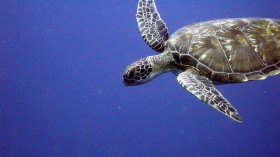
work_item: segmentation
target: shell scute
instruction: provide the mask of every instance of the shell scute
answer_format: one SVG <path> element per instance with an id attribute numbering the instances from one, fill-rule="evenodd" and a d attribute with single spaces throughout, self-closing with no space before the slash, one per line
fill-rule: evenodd
<path id="1" fill-rule="evenodd" d="M 181 60 L 180 62 L 180 54 L 176 52 L 172 52 L 172 55 L 174 59 L 177 64 L 180 64 Z"/>
<path id="2" fill-rule="evenodd" d="M 248 25 L 248 23 L 249 23 L 247 19 L 233 20 L 235 19 L 226 19 L 221 21 L 221 26 L 225 29 L 230 29 L 228 30 L 232 29 L 237 30 L 242 30 L 244 26 Z"/>
<path id="3" fill-rule="evenodd" d="M 193 35 L 187 30 L 181 30 L 179 34 L 177 31 L 177 35 L 173 35 L 173 37 L 168 40 L 166 44 L 168 48 L 172 51 L 171 52 L 182 54 L 187 54 L 189 50 L 189 45 L 191 44 Z M 187 32 L 184 32 L 185 31 Z"/>
<path id="4" fill-rule="evenodd" d="M 198 62 L 196 59 L 189 55 L 180 55 L 180 58 L 181 64 L 186 65 L 191 65 L 195 67 L 197 66 Z"/>
<path id="5" fill-rule="evenodd" d="M 217 80 L 223 82 L 229 82 L 229 74 L 227 73 L 219 73 L 213 72 L 211 77 L 213 80 Z"/>
<path id="6" fill-rule="evenodd" d="M 272 66 L 269 66 L 265 68 L 262 70 L 260 71 L 263 73 L 267 75 L 268 76 L 270 76 L 278 74 L 280 71 L 280 69 L 274 65 L 270 65 Z"/>
<path id="7" fill-rule="evenodd" d="M 249 81 L 250 80 L 262 80 L 266 78 L 267 76 L 262 73 L 258 71 L 256 72 L 245 74 Z"/>
<path id="8" fill-rule="evenodd" d="M 210 22 L 199 23 L 191 25 L 189 25 L 189 29 L 192 34 L 197 35 L 215 35 L 216 30 L 220 29 L 221 27 L 220 23 L 218 22 L 220 21 L 208 21 Z M 204 26 L 207 25 L 207 27 Z"/>
<path id="9" fill-rule="evenodd" d="M 205 76 L 209 78 L 211 78 L 212 73 L 213 71 L 204 65 L 203 65 L 199 63 L 196 67 L 196 69 L 197 69 Z"/>
<path id="10" fill-rule="evenodd" d="M 228 59 L 229 63 L 232 68 L 233 72 L 238 73 L 246 73 L 258 70 L 260 70 L 265 67 L 264 66 L 264 65 L 257 54 L 251 46 L 243 32 L 238 30 L 221 30 L 217 31 L 217 37 L 221 43 L 222 46 Z"/>
<path id="11" fill-rule="evenodd" d="M 255 52 L 257 53 L 261 60 L 265 65 L 270 65 L 275 63 L 279 61 L 280 59 L 280 27 L 274 21 L 270 20 L 266 19 L 268 20 L 252 20 L 249 26 L 244 28 L 243 31 L 249 42 L 252 46 L 253 47 Z"/>
<path id="12" fill-rule="evenodd" d="M 280 60 L 279 62 L 275 64 L 279 69 L 280 67 Z"/>
<path id="13" fill-rule="evenodd" d="M 243 74 L 229 74 L 229 78 L 230 82 L 243 82 L 248 81 L 248 78 Z"/>
<path id="14" fill-rule="evenodd" d="M 216 69 L 220 69 L 220 71 L 227 72 L 229 73 L 232 72 L 230 66 L 229 66 L 227 57 L 219 42 L 217 38 L 213 36 L 199 36 L 195 38 L 194 38 L 192 43 L 191 45 L 190 52 L 189 54 L 193 56 L 195 58 L 200 62 L 207 66 L 211 69 L 215 71 Z"/>

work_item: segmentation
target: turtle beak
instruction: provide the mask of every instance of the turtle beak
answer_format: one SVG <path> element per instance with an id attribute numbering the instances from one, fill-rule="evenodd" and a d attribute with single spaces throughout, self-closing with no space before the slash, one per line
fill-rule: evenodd
<path id="1" fill-rule="evenodd" d="M 122 76 L 122 80 L 124 85 L 127 86 L 128 86 L 127 81 L 124 77 L 125 76 Z"/>
<path id="2" fill-rule="evenodd" d="M 122 78 L 124 85 L 129 86 L 133 85 L 137 82 L 136 81 L 134 78 L 135 72 L 134 68 L 129 67 L 129 68 L 126 69 L 122 76 Z"/>
<path id="3" fill-rule="evenodd" d="M 125 86 L 129 86 L 134 84 L 132 83 L 135 83 L 135 81 L 130 79 L 128 79 L 128 75 L 127 77 L 125 73 L 122 77 L 123 83 Z"/>

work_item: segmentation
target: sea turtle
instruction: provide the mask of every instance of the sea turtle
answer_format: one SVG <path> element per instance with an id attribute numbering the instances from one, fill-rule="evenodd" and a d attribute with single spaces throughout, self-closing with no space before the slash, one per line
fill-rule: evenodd
<path id="1" fill-rule="evenodd" d="M 154 50 L 160 53 L 159 55 L 151 56 L 138 60 L 127 67 L 122 77 L 123 81 L 125 85 L 139 85 L 147 82 L 159 75 L 166 72 L 173 72 L 177 77 L 178 82 L 188 91 L 202 101 L 205 102 L 234 120 L 242 123 L 242 119 L 237 111 L 222 95 L 214 86 L 213 83 L 224 83 L 245 82 L 251 80 L 261 80 L 269 76 L 280 73 L 280 20 L 263 18 L 242 18 L 215 20 L 188 25 L 178 30 L 169 37 L 168 33 L 168 29 L 165 23 L 161 18 L 156 8 L 154 0 L 139 0 L 136 17 L 141 34 L 147 44 Z"/>

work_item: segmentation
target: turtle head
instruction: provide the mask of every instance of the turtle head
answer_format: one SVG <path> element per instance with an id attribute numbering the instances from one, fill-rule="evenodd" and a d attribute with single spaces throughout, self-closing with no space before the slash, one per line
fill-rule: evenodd
<path id="1" fill-rule="evenodd" d="M 153 72 L 153 65 L 149 59 L 149 56 L 148 58 L 144 58 L 137 61 L 129 65 L 124 72 L 122 78 L 124 84 L 128 86 L 138 85 L 143 84 L 149 81 L 155 77 L 155 75 Z"/>

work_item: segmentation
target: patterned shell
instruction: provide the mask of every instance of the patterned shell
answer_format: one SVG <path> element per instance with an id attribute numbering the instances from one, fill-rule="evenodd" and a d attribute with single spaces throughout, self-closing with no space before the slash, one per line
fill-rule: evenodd
<path id="1" fill-rule="evenodd" d="M 182 28 L 175 32 L 166 43 L 169 50 L 178 64 L 185 66 L 192 66 L 194 67 L 207 77 L 217 81 L 226 82 L 242 82 L 250 80 L 258 80 L 266 78 L 266 76 L 275 75 L 280 73 L 280 20 L 251 18 L 245 19 L 233 19 L 217 20 L 206 22 L 189 25 Z"/>

